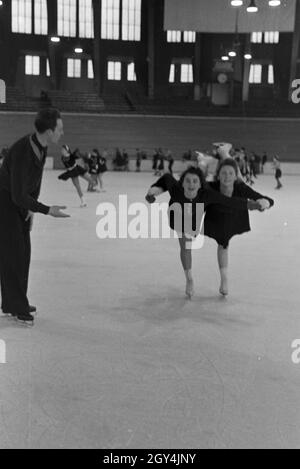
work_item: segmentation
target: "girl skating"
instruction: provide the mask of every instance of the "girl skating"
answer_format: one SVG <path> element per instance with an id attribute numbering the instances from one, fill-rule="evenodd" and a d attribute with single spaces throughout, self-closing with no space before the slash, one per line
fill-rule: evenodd
<path id="1" fill-rule="evenodd" d="M 95 186 L 93 180 L 86 170 L 75 162 L 81 157 L 77 149 L 72 153 L 68 145 L 63 145 L 61 151 L 61 159 L 67 171 L 58 176 L 58 179 L 65 181 L 71 179 L 80 199 L 80 207 L 86 207 L 87 203 L 85 202 L 79 180 L 79 177 L 81 177 L 87 181 L 93 186 Z"/>
<path id="2" fill-rule="evenodd" d="M 228 248 L 230 239 L 235 235 L 244 233 L 250 231 L 249 213 L 246 209 L 238 211 L 230 209 L 225 209 L 219 205 L 211 205 L 207 208 L 204 223 L 205 231 L 205 235 L 215 239 L 218 244 L 217 255 L 221 281 L 219 290 L 221 294 L 225 296 L 229 294 L 228 281 Z M 249 199 L 257 201 L 260 205 L 260 211 L 267 209 L 274 205 L 274 201 L 270 198 L 262 195 L 252 189 L 238 178 L 238 167 L 236 163 L 233 159 L 226 159 L 220 165 L 217 175 L 217 181 L 210 183 L 211 188 L 228 197 L 240 198 L 245 200 Z"/>

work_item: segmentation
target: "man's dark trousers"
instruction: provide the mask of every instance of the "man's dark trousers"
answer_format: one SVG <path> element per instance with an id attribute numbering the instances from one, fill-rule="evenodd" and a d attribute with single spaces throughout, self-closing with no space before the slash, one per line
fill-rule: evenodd
<path id="1" fill-rule="evenodd" d="M 12 202 L 10 193 L 2 189 L 0 192 L 0 271 L 1 285 L 2 307 L 3 312 L 15 315 L 25 314 L 29 312 L 29 303 L 27 297 L 28 282 L 31 251 L 30 233 L 29 229 L 30 223 L 25 221 L 25 214 Z"/>

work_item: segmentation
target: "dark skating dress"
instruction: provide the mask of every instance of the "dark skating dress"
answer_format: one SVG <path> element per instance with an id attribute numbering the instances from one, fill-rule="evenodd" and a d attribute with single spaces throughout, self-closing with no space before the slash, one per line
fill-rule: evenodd
<path id="1" fill-rule="evenodd" d="M 107 171 L 106 160 L 104 157 L 100 156 L 93 156 L 87 159 L 87 163 L 89 168 L 89 173 L 93 175 L 103 174 L 103 173 Z"/>
<path id="2" fill-rule="evenodd" d="M 189 232 L 187 233 L 196 237 L 199 233 L 199 218 L 211 207 L 216 207 L 221 214 L 227 211 L 236 211 L 237 218 L 244 212 L 248 214 L 247 203 L 247 198 L 227 197 L 214 190 L 207 185 L 199 190 L 197 196 L 193 199 L 185 198 L 183 186 L 170 174 L 165 174 L 151 187 L 159 187 L 164 191 L 168 191 L 171 198 L 169 202 L 169 225 L 171 229 L 181 233 L 186 231 L 177 227 L 189 226 L 186 218 L 190 218 L 193 233 Z M 175 216 L 179 213 L 180 220 Z M 181 210 L 175 210 L 178 206 Z"/>
<path id="3" fill-rule="evenodd" d="M 77 152 L 76 150 L 68 156 L 62 156 L 61 159 L 67 171 L 58 176 L 58 179 L 66 181 L 66 180 L 82 176 L 87 173 L 87 171 L 79 165 L 76 164 L 76 160 L 80 158 L 80 157 Z"/>
<path id="4" fill-rule="evenodd" d="M 230 239 L 236 235 L 251 231 L 248 210 L 246 209 L 238 211 L 234 211 L 229 207 L 221 207 L 217 205 L 212 205 L 207 207 L 204 224 L 204 234 L 209 237 L 215 239 L 217 243 L 227 249 Z M 270 198 L 260 194 L 249 187 L 248 185 L 241 181 L 236 181 L 234 185 L 234 189 L 232 197 L 236 198 L 256 200 L 261 199 L 267 199 L 272 207 L 274 205 L 274 201 Z M 209 183 L 212 190 L 220 192 L 220 181 Z"/>
<path id="5" fill-rule="evenodd" d="M 106 158 L 101 156 L 100 156 L 97 161 L 98 166 L 97 170 L 97 174 L 102 174 L 107 171 Z"/>

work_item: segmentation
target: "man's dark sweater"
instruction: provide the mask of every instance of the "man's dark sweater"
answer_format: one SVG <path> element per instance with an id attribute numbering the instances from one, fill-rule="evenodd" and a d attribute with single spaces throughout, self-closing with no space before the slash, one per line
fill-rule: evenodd
<path id="1" fill-rule="evenodd" d="M 32 136 L 28 135 L 16 142 L 10 149 L 8 154 L 5 158 L 2 166 L 0 169 L 0 198 L 2 190 L 9 193 L 13 202 L 18 208 L 22 216 L 26 218 L 28 211 L 48 214 L 50 207 L 49 207 L 37 201 L 40 193 L 43 170 L 46 158 L 47 148 L 42 147 L 35 134 Z"/>

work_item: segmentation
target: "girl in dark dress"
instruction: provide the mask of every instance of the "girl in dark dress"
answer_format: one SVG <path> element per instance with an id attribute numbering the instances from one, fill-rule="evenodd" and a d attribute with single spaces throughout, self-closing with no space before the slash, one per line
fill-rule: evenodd
<path id="1" fill-rule="evenodd" d="M 71 179 L 73 183 L 80 198 L 81 203 L 79 207 L 86 207 L 87 205 L 84 199 L 79 180 L 79 177 L 82 177 L 92 185 L 94 186 L 94 183 L 91 177 L 88 173 L 88 171 L 75 162 L 81 157 L 77 149 L 72 153 L 68 145 L 63 145 L 61 151 L 61 159 L 67 171 L 58 176 L 58 179 L 65 181 Z"/>
<path id="2" fill-rule="evenodd" d="M 207 207 L 204 224 L 205 230 L 205 235 L 215 239 L 218 244 L 218 249 L 217 254 L 221 280 L 219 293 L 225 296 L 228 295 L 228 248 L 230 239 L 235 235 L 244 233 L 250 231 L 249 215 L 247 210 L 234 211 L 229 207 L 227 208 L 216 205 L 211 205 Z M 238 168 L 236 162 L 231 158 L 223 161 L 220 165 L 217 175 L 217 181 L 209 183 L 212 189 L 229 198 L 240 198 L 245 200 L 250 199 L 256 201 L 260 204 L 260 211 L 267 209 L 274 205 L 274 201 L 270 198 L 262 195 L 252 189 L 238 178 Z"/>
<path id="3" fill-rule="evenodd" d="M 280 179 L 282 176 L 281 164 L 280 163 L 279 158 L 275 156 L 273 159 L 273 166 L 275 170 L 275 177 L 277 184 L 276 189 L 280 189 L 282 188 L 282 184 L 280 180 Z"/>
<path id="4" fill-rule="evenodd" d="M 194 292 L 192 271 L 191 240 L 197 236 L 200 231 L 203 213 L 211 206 L 219 206 L 220 210 L 228 208 L 236 210 L 240 213 L 247 210 L 247 208 L 252 210 L 261 208 L 260 203 L 249 200 L 241 199 L 235 197 L 231 198 L 221 194 L 213 190 L 206 185 L 202 171 L 199 168 L 189 167 L 182 175 L 178 182 L 171 174 L 166 174 L 150 187 L 146 196 L 146 200 L 150 203 L 155 202 L 155 197 L 168 190 L 170 195 L 169 210 L 169 224 L 171 229 L 177 232 L 179 240 L 181 261 L 186 277 L 186 294 L 189 299 L 193 296 Z"/>
<path id="5" fill-rule="evenodd" d="M 93 149 L 91 156 L 93 163 L 94 167 L 96 186 L 99 182 L 100 190 L 100 192 L 105 192 L 103 185 L 103 180 L 102 176 L 107 170 L 106 159 L 104 156 L 100 155 L 99 151 L 97 149 Z"/>

